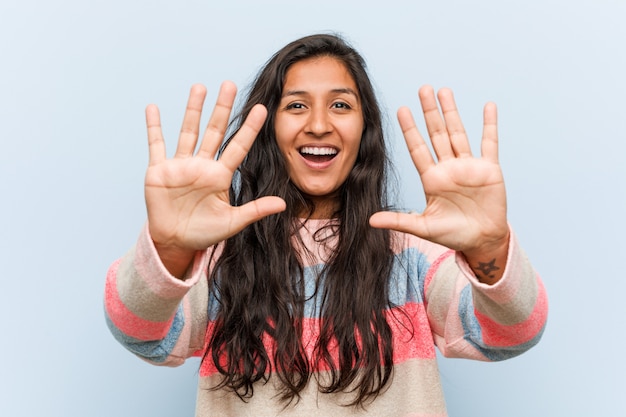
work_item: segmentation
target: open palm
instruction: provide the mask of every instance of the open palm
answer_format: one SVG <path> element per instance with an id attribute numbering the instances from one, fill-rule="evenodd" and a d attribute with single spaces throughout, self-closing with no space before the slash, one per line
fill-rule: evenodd
<path id="1" fill-rule="evenodd" d="M 145 179 L 145 194 L 150 234 L 160 254 L 173 251 L 190 255 L 198 250 L 202 250 L 235 234 L 246 226 L 263 217 L 284 210 L 285 202 L 277 197 L 264 197 L 238 207 L 231 207 L 228 194 L 233 174 L 246 155 L 264 122 L 267 112 L 261 104 L 254 107 L 239 130 L 217 160 L 216 155 L 223 140 L 236 92 L 234 84 L 227 82 L 222 85 L 217 102 L 197 151 L 200 118 L 207 89 L 200 85 L 192 86 L 175 155 L 170 159 L 166 158 L 158 108 L 153 105 L 147 106 L 146 113 L 150 154 L 149 165 Z"/>
<path id="2" fill-rule="evenodd" d="M 443 88 L 438 95 L 441 106 L 441 114 L 432 87 L 422 87 L 419 94 L 430 139 L 437 158 L 436 162 L 418 130 L 408 108 L 401 108 L 397 114 L 412 159 L 420 175 L 427 203 L 425 210 L 421 214 L 411 213 L 381 212 L 374 214 L 370 220 L 372 226 L 392 229 L 412 234 L 459 251 L 474 252 L 498 245 L 508 238 L 508 227 L 506 215 L 506 197 L 503 176 L 498 162 L 497 119 L 495 104 L 489 103 L 484 108 L 484 125 L 480 159 L 473 156 L 451 91 Z"/>

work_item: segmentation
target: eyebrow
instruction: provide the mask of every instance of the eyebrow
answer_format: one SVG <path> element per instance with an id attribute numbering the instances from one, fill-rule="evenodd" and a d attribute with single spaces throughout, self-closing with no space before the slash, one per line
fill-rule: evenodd
<path id="1" fill-rule="evenodd" d="M 347 88 L 337 88 L 330 90 L 330 92 L 338 94 L 350 94 L 354 96 L 355 98 L 359 99 L 359 96 L 353 89 L 345 87 Z M 284 91 L 282 97 L 302 95 L 307 95 L 308 93 L 307 91 L 301 90 L 286 90 L 288 91 Z"/>

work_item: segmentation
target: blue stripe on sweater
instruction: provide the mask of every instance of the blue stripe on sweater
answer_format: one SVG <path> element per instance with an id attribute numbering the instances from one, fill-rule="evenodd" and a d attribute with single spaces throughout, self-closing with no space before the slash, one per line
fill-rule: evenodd
<path id="1" fill-rule="evenodd" d="M 149 341 L 138 340 L 121 332 L 113 323 L 106 313 L 106 322 L 113 335 L 126 349 L 139 356 L 156 364 L 163 363 L 171 353 L 182 331 L 184 324 L 184 313 L 181 303 L 177 310 L 171 327 L 167 335 L 163 340 Z"/>
<path id="2" fill-rule="evenodd" d="M 423 299 L 425 280 L 426 274 L 431 265 L 428 261 L 426 255 L 415 248 L 408 248 L 394 256 L 391 276 L 389 280 L 389 295 L 391 303 L 398 306 L 402 306 L 409 302 L 416 303 L 423 303 Z"/>
<path id="3" fill-rule="evenodd" d="M 389 298 L 392 305 L 402 306 L 410 302 L 423 303 L 425 277 L 430 265 L 425 254 L 414 248 L 408 248 L 394 256 L 391 275 L 388 279 L 389 287 Z M 316 294 L 316 285 L 318 278 L 324 266 L 323 263 L 304 267 L 305 294 L 306 298 L 304 313 L 304 318 L 317 318 L 319 314 L 323 291 L 318 290 Z M 215 294 L 211 294 L 209 298 L 208 313 L 209 320 L 215 320 L 220 306 Z M 323 285 L 324 276 L 319 278 L 320 286 Z"/>

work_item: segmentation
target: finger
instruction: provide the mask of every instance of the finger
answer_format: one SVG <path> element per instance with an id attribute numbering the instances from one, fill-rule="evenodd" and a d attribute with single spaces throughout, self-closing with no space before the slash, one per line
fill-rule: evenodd
<path id="1" fill-rule="evenodd" d="M 236 212 L 233 218 L 233 227 L 237 232 L 241 230 L 245 227 L 269 215 L 278 213 L 284 211 L 286 208 L 286 204 L 283 199 L 275 196 L 268 196 L 257 199 L 238 207 L 234 207 Z"/>
<path id="2" fill-rule="evenodd" d="M 429 149 L 420 133 L 419 132 L 409 109 L 405 107 L 403 107 L 398 110 L 398 119 L 412 160 L 420 175 L 433 165 L 434 165 L 434 160 Z"/>
<path id="3" fill-rule="evenodd" d="M 244 159 L 251 147 L 267 116 L 267 111 L 265 107 L 259 104 L 254 106 L 251 110 L 248 116 L 239 130 L 224 150 L 219 160 L 231 171 L 234 172 Z"/>
<path id="4" fill-rule="evenodd" d="M 207 157 L 213 159 L 215 156 L 224 138 L 227 129 L 230 116 L 237 91 L 237 89 L 234 83 L 227 81 L 221 85 L 217 100 L 207 126 L 205 130 L 200 148 L 198 152 L 199 156 Z"/>
<path id="5" fill-rule="evenodd" d="M 159 110 L 157 106 L 153 104 L 147 106 L 145 112 L 148 137 L 149 153 L 149 165 L 155 165 L 165 160 L 166 156 L 165 144 L 162 133 Z"/>
<path id="6" fill-rule="evenodd" d="M 386 211 L 382 211 L 373 214 L 369 220 L 370 225 L 375 228 L 389 229 L 418 236 L 426 239 L 428 235 L 426 226 L 422 216 L 416 213 L 405 213 Z"/>
<path id="7" fill-rule="evenodd" d="M 454 156 L 447 130 L 445 124 L 438 107 L 433 88 L 427 85 L 419 89 L 419 96 L 424 115 L 425 120 L 430 139 L 437 157 L 440 161 Z"/>
<path id="8" fill-rule="evenodd" d="M 455 155 L 459 157 L 464 157 L 471 156 L 471 150 L 466 132 L 457 109 L 453 94 L 451 90 L 447 88 L 444 88 L 439 91 L 438 96 L 451 146 Z"/>
<path id="9" fill-rule="evenodd" d="M 498 164 L 498 142 L 497 119 L 497 108 L 495 103 L 487 103 L 484 108 L 483 116 L 484 122 L 483 129 L 483 133 L 481 145 L 481 153 L 484 158 Z"/>
<path id="10" fill-rule="evenodd" d="M 175 157 L 192 157 L 196 146 L 199 133 L 199 126 L 203 104 L 206 96 L 206 89 L 202 84 L 194 84 L 191 89 L 182 125 Z"/>

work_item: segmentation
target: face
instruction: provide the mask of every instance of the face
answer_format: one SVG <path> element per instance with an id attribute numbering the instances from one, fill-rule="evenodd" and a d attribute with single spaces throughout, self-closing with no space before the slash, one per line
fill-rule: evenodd
<path id="1" fill-rule="evenodd" d="M 275 117 L 275 128 L 277 143 L 285 159 L 291 181 L 316 204 L 316 212 L 318 206 L 331 205 L 337 200 L 337 191 L 349 175 L 357 157 L 364 125 L 360 99 L 357 87 L 352 77 L 343 63 L 333 57 L 316 57 L 297 62 L 290 67 L 286 75 L 282 98 Z"/>

